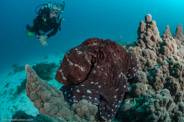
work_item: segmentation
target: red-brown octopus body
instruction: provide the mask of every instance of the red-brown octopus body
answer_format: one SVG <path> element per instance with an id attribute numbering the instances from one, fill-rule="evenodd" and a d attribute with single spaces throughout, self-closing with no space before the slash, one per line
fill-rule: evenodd
<path id="1" fill-rule="evenodd" d="M 95 38 L 90 38 L 77 47 L 73 48 L 65 55 L 62 63 L 56 74 L 56 80 L 65 85 L 60 89 L 62 90 L 66 100 L 73 102 L 78 102 L 83 99 L 90 101 L 94 104 L 99 105 L 100 113 L 101 117 L 105 120 L 112 120 L 115 116 L 121 103 L 122 103 L 125 92 L 128 90 L 128 79 L 129 79 L 135 76 L 135 74 L 139 68 L 139 64 L 135 56 L 120 45 L 110 40 L 106 40 Z"/>

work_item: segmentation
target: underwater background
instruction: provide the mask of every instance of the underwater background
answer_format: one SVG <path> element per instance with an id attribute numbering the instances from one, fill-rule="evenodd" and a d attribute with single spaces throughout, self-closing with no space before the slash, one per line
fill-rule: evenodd
<path id="1" fill-rule="evenodd" d="M 33 25 L 33 21 L 37 15 L 34 9 L 41 4 L 59 2 L 61 0 L 19 0 L 15 1 L 11 0 L 1 0 L 0 3 L 0 68 L 0 121 L 9 121 L 14 113 L 19 113 L 14 117 L 27 114 L 33 116 L 30 118 L 40 119 L 37 115 L 45 114 L 47 119 L 59 119 L 52 116 L 54 112 L 65 121 L 82 120 L 88 121 L 103 120 L 103 118 L 97 106 L 82 100 L 77 104 L 72 104 L 72 109 L 67 106 L 71 105 L 64 101 L 64 96 L 60 95 L 66 93 L 71 96 L 70 91 L 64 89 L 62 92 L 58 90 L 62 85 L 62 80 L 60 76 L 63 68 L 65 73 L 70 69 L 74 75 L 72 68 L 68 66 L 66 60 L 64 62 L 63 58 L 66 52 L 79 45 L 87 39 L 92 37 L 97 43 L 99 39 L 109 39 L 118 43 L 121 48 L 125 48 L 129 51 L 135 54 L 135 57 L 133 54 L 126 58 L 131 60 L 129 66 L 125 62 L 123 58 L 111 70 L 119 68 L 122 63 L 131 69 L 131 73 L 123 78 L 126 78 L 121 81 L 128 84 L 121 86 L 122 93 L 117 95 L 122 95 L 126 92 L 124 99 L 121 98 L 116 108 L 110 110 L 117 112 L 112 113 L 111 118 L 106 117 L 104 120 L 109 120 L 115 118 L 114 122 L 126 120 L 130 121 L 157 120 L 168 122 L 169 121 L 184 121 L 184 59 L 184 46 L 183 42 L 184 38 L 182 26 L 184 21 L 184 0 L 91 0 L 65 0 L 66 5 L 64 10 L 63 17 L 66 20 L 61 22 L 61 31 L 59 31 L 53 36 L 47 40 L 49 46 L 43 47 L 36 37 L 28 37 L 26 33 L 26 24 Z M 128 52 L 122 52 L 120 53 L 110 45 L 108 49 L 100 41 L 97 45 L 102 45 L 106 54 L 110 49 L 115 50 L 116 54 L 110 55 L 112 62 L 108 62 L 110 65 L 118 60 L 113 56 L 117 54 L 120 57 Z M 58 106 L 53 106 L 57 108 L 53 109 L 52 105 L 42 106 L 47 100 L 48 99 L 52 102 L 54 101 Z M 76 54 L 74 52 L 71 57 L 74 61 L 84 61 L 80 56 L 75 59 L 72 56 Z M 94 71 L 97 75 L 94 80 L 98 79 L 98 73 L 104 75 L 106 71 Z M 106 95 L 110 101 L 112 97 L 116 98 L 118 96 L 111 94 Z M 33 101 L 37 98 L 44 99 L 41 103 Z M 61 66 L 59 73 L 57 70 L 62 62 L 66 63 L 66 65 Z M 106 85 L 107 92 L 116 91 L 117 89 L 110 90 Z M 66 109 L 58 110 L 59 105 Z M 91 88 L 86 85 L 87 92 L 91 93 L 88 88 Z M 82 108 L 84 104 L 88 108 L 84 110 Z M 45 113 L 41 110 L 48 109 Z M 110 79 L 110 75 L 104 78 Z M 44 89 L 36 91 L 40 87 Z M 22 114 L 18 109 L 24 111 Z M 99 80 L 99 84 L 104 82 Z M 133 114 L 135 110 L 138 114 Z M 75 114 L 79 118 L 74 118 Z M 44 82 L 37 77 L 39 76 Z M 64 115 L 69 111 L 68 115 Z M 130 88 L 130 91 L 126 90 Z M 80 111 L 75 110 L 80 109 Z"/>
<path id="2" fill-rule="evenodd" d="M 182 25 L 184 18 L 184 10 L 183 8 L 184 2 L 181 0 L 116 0 L 66 0 L 66 5 L 64 10 L 63 17 L 66 20 L 61 23 L 62 29 L 54 36 L 49 39 L 47 47 L 42 47 L 40 43 L 36 37 L 28 37 L 26 34 L 26 24 L 33 25 L 33 20 L 36 16 L 35 9 L 38 5 L 49 2 L 49 0 L 1 0 L 0 3 L 1 4 L 0 11 L 0 58 L 0 74 L 2 75 L 6 72 L 11 68 L 12 64 L 25 64 L 31 60 L 54 53 L 58 51 L 66 51 L 73 47 L 77 46 L 86 39 L 92 37 L 97 37 L 105 39 L 109 39 L 118 41 L 119 40 L 126 42 L 136 41 L 137 37 L 137 28 L 139 24 L 140 20 L 143 20 L 143 16 L 149 13 L 157 20 L 157 25 L 159 29 L 160 33 L 163 33 L 166 25 L 170 25 L 171 33 L 174 33 L 176 27 L 180 22 Z M 60 1 L 58 0 L 50 0 L 50 2 Z"/>

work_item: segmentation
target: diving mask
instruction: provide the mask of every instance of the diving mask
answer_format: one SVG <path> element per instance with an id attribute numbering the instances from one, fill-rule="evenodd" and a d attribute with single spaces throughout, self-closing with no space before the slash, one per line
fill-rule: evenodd
<path id="1" fill-rule="evenodd" d="M 51 14 L 53 14 L 57 16 L 59 16 L 60 15 L 62 11 L 58 8 L 53 6 L 51 10 Z"/>

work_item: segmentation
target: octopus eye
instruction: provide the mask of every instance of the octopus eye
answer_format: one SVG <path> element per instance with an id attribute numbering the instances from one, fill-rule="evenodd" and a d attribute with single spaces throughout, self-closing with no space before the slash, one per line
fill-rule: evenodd
<path id="1" fill-rule="evenodd" d="M 105 56 L 104 52 L 100 50 L 97 55 L 97 57 L 100 61 L 104 61 L 105 60 Z"/>
<path id="2" fill-rule="evenodd" d="M 96 61 L 96 59 L 93 55 L 92 58 L 91 62 L 93 65 Z"/>

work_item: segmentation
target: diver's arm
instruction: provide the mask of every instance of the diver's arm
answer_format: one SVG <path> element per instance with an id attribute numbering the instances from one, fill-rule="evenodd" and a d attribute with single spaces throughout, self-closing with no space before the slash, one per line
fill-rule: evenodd
<path id="1" fill-rule="evenodd" d="M 51 38 L 50 37 L 55 35 L 57 33 L 59 26 L 60 25 L 57 25 L 52 32 L 50 32 L 47 36 L 47 38 Z"/>
<path id="2" fill-rule="evenodd" d="M 52 32 L 51 32 L 47 35 L 47 39 L 48 38 L 55 35 L 57 33 L 58 29 L 61 31 L 61 27 L 60 27 L 62 19 L 62 17 L 59 21 L 59 23 L 55 24 L 55 27 Z"/>

